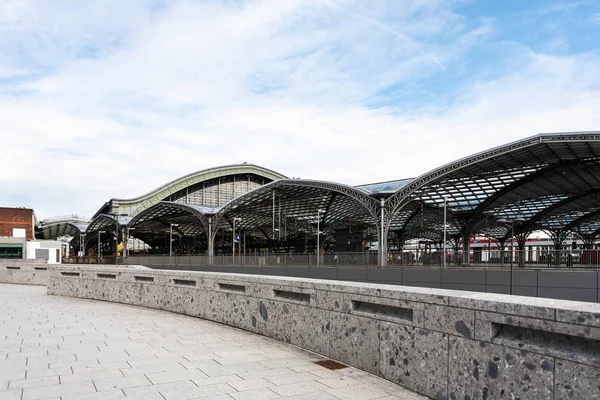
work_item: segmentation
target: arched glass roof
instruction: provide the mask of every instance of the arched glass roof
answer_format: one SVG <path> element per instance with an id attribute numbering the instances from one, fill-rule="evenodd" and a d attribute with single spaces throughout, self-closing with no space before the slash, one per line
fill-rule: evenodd
<path id="1" fill-rule="evenodd" d="M 440 167 L 413 180 L 395 192 L 387 201 L 387 208 L 391 217 L 388 223 L 391 231 L 409 230 L 406 222 L 413 215 L 406 211 L 412 208 L 438 208 L 432 215 L 419 217 L 433 226 L 443 227 L 442 218 L 444 201 L 455 224 L 467 234 L 506 225 L 506 221 L 519 221 L 519 227 L 521 231 L 576 229 L 575 220 L 590 222 L 590 218 L 583 218 L 586 214 L 594 212 L 600 205 L 597 194 L 600 189 L 600 133 L 596 132 L 543 134 L 515 142 L 474 155 Z"/>
<path id="2" fill-rule="evenodd" d="M 233 218 L 240 218 L 236 225 L 241 229 L 260 231 L 267 238 L 275 236 L 274 230 L 290 229 L 296 232 L 315 232 L 317 220 L 323 232 L 327 234 L 345 226 L 360 225 L 380 232 L 382 217 L 385 236 L 396 240 L 423 238 L 441 241 L 445 203 L 448 217 L 447 233 L 449 237 L 468 237 L 474 233 L 486 234 L 504 240 L 509 235 L 510 225 L 518 224 L 516 231 L 521 234 L 538 230 L 561 232 L 567 230 L 594 237 L 600 232 L 600 131 L 541 134 L 484 151 L 442 166 L 415 178 L 361 185 L 353 187 L 339 183 L 287 178 L 271 170 L 248 164 L 220 167 L 191 174 L 169 183 L 143 196 L 128 200 L 114 199 L 115 205 L 136 208 L 130 226 L 136 229 L 136 236 L 154 233 L 161 234 L 174 223 L 182 236 L 205 235 L 210 217 L 213 230 L 230 229 Z M 257 174 L 268 178 L 269 182 L 234 196 L 232 200 L 216 208 L 181 203 L 177 200 L 184 189 L 209 179 L 243 173 Z M 108 229 L 115 223 L 115 216 L 100 212 L 89 225 L 87 232 Z M 381 198 L 385 201 L 384 209 L 379 206 Z M 119 224 L 128 224 L 128 220 L 120 220 Z"/>
<path id="3" fill-rule="evenodd" d="M 287 177 L 277 172 L 256 165 L 244 163 L 242 164 L 222 166 L 203 170 L 186 175 L 167 183 L 152 191 L 140 196 L 130 199 L 113 199 L 108 202 L 97 212 L 95 216 L 108 213 L 125 214 L 135 216 L 144 210 L 161 201 L 173 201 L 178 198 L 184 197 L 190 192 L 200 189 L 202 184 L 214 182 L 218 184 L 222 178 L 239 176 L 254 177 L 262 178 L 262 184 L 281 179 L 287 179 Z"/>

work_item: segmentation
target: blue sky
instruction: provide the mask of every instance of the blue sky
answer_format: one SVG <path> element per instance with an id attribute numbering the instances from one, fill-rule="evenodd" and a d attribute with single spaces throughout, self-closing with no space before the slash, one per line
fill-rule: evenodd
<path id="1" fill-rule="evenodd" d="M 0 205 L 33 207 L 41 218 L 64 213 L 92 214 L 110 197 L 133 197 L 184 174 L 213 166 L 243 162 L 259 164 L 288 175 L 357 184 L 416 176 L 437 166 L 469 154 L 541 132 L 600 130 L 600 1 L 335 0 L 159 1 L 0 0 L 0 139 L 3 149 L 0 166 Z"/>

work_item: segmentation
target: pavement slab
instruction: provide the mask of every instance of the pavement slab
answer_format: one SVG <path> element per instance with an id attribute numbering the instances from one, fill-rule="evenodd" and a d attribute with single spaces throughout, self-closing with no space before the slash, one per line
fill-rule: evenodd
<path id="1" fill-rule="evenodd" d="M 0 399 L 5 400 L 103 400 L 116 399 L 173 400 L 196 399 L 235 400 L 253 399 L 262 400 L 283 398 L 300 400 L 393 399 L 417 400 L 426 398 L 399 386 L 353 368 L 332 371 L 315 364 L 322 357 L 276 340 L 209 321 L 151 309 L 91 300 L 46 295 L 46 287 L 0 284 L 0 308 L 4 312 L 0 321 Z"/>

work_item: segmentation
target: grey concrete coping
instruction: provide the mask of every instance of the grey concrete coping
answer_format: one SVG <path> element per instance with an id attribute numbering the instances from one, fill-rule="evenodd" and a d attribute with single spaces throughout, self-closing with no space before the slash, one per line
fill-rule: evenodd
<path id="1" fill-rule="evenodd" d="M 276 338 L 379 376 L 435 399 L 494 399 L 498 398 L 531 399 L 565 398 L 582 399 L 600 398 L 600 304 L 449 290 L 312 279 L 185 271 L 131 270 L 121 268 L 61 266 L 49 271 L 48 294 L 103 300 L 153 308 L 199 317 Z"/>
<path id="2" fill-rule="evenodd" d="M 0 261 L 0 283 L 23 284 L 41 286 L 46 286 L 48 281 L 48 270 L 53 267 L 47 263 L 7 263 Z"/>
<path id="3" fill-rule="evenodd" d="M 12 260 L 0 260 L 0 283 L 33 285 L 38 286 L 46 286 L 48 282 L 48 272 L 51 268 L 55 268 L 57 264 L 48 264 L 44 262 L 35 262 L 38 260 L 21 260 L 24 261 L 33 261 L 31 262 L 12 262 Z M 137 265 L 125 265 L 121 268 L 137 270 L 148 270 L 148 267 Z M 81 266 L 81 268 L 98 267 L 105 267 L 102 265 L 97 264 L 95 265 L 91 265 Z"/>

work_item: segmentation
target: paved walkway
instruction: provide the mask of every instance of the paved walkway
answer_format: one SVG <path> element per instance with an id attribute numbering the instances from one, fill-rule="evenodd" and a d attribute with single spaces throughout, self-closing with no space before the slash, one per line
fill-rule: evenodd
<path id="1" fill-rule="evenodd" d="M 425 398 L 398 386 L 353 368 L 332 371 L 313 363 L 320 357 L 272 339 L 208 321 L 166 312 L 118 304 L 46 295 L 46 287 L 0 285 L 0 400 L 33 400 L 37 399 L 70 400 L 105 399 L 183 400 L 188 399 L 238 400 L 251 399 L 306 399 L 325 400 L 348 399 L 401 399 L 412 400 Z"/>

